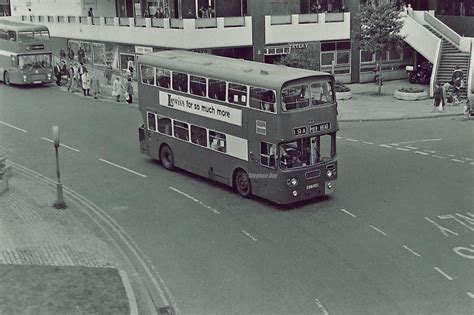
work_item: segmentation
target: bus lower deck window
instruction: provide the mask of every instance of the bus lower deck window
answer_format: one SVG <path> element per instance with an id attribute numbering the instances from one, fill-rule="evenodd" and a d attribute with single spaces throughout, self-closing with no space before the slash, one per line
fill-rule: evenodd
<path id="1" fill-rule="evenodd" d="M 171 123 L 171 119 L 169 118 L 165 118 L 162 117 L 158 118 L 158 131 L 161 133 L 169 135 L 172 135 Z"/>
<path id="2" fill-rule="evenodd" d="M 191 141 L 192 143 L 200 145 L 200 146 L 207 147 L 207 133 L 205 128 L 197 127 L 199 126 L 193 126 L 192 124 L 191 129 Z"/>
<path id="3" fill-rule="evenodd" d="M 175 137 L 182 140 L 189 141 L 189 126 L 187 123 L 176 121 L 174 121 L 174 133 Z"/>
<path id="4" fill-rule="evenodd" d="M 209 141 L 211 149 L 215 150 L 226 153 L 226 138 L 225 134 L 220 133 L 213 131 L 209 131 Z"/>

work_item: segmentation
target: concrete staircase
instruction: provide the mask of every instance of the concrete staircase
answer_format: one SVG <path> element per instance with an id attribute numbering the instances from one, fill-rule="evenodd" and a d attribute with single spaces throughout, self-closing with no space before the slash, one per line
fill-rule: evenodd
<path id="1" fill-rule="evenodd" d="M 467 82 L 469 70 L 470 54 L 462 52 L 450 42 L 435 30 L 429 26 L 425 25 L 425 27 L 442 40 L 442 44 L 441 51 L 440 60 L 436 77 L 436 81 L 442 84 L 446 82 L 451 80 L 452 74 L 458 64 L 463 73 L 465 82 L 467 87 Z M 467 92 L 465 88 L 461 88 L 461 99 L 467 99 Z"/>

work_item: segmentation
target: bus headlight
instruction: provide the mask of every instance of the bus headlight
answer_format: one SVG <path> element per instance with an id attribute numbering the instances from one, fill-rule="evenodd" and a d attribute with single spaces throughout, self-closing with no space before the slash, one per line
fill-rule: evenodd
<path id="1" fill-rule="evenodd" d="M 287 186 L 290 187 L 296 187 L 294 186 L 298 185 L 298 181 L 297 178 L 290 178 L 292 179 L 288 179 L 287 182 Z"/>
<path id="2" fill-rule="evenodd" d="M 48 80 L 51 79 L 51 73 L 47 73 Z"/>
<path id="3" fill-rule="evenodd" d="M 327 187 L 328 189 L 332 189 L 333 186 L 331 182 L 327 182 Z"/>
<path id="4" fill-rule="evenodd" d="M 23 75 L 23 79 L 26 83 L 27 79 L 27 76 L 25 75 Z"/>
<path id="5" fill-rule="evenodd" d="M 333 174 L 332 170 L 327 170 L 327 177 L 332 177 L 333 175 Z"/>
<path id="6" fill-rule="evenodd" d="M 298 193 L 295 189 L 292 193 L 293 196 L 296 197 L 297 197 Z"/>

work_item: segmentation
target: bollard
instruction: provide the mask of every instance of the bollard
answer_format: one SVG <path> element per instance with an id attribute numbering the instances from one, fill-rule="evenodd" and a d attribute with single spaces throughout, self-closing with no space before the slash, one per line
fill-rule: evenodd
<path id="1" fill-rule="evenodd" d="M 57 178 L 57 182 L 56 186 L 57 190 L 57 199 L 53 205 L 55 209 L 63 209 L 67 208 L 63 198 L 63 192 L 62 185 L 60 180 L 59 161 L 59 157 L 58 150 L 60 145 L 59 136 L 59 130 L 58 126 L 53 126 L 53 137 L 54 141 L 53 142 L 55 150 L 56 162 Z"/>

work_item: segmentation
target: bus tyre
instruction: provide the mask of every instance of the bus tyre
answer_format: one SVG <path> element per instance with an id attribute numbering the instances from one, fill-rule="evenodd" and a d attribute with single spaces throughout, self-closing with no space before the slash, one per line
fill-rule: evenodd
<path id="1" fill-rule="evenodd" d="M 11 84 L 9 74 L 8 72 L 4 72 L 3 79 L 3 80 L 5 84 L 5 85 L 9 86 Z"/>
<path id="2" fill-rule="evenodd" d="M 235 188 L 239 194 L 240 195 L 245 198 L 249 198 L 251 195 L 251 182 L 249 176 L 246 171 L 240 169 L 236 171 L 234 178 L 234 182 Z"/>
<path id="3" fill-rule="evenodd" d="M 174 158 L 173 153 L 170 147 L 166 144 L 162 146 L 160 150 L 160 159 L 163 166 L 168 170 L 174 170 L 175 166 L 174 163 Z"/>

